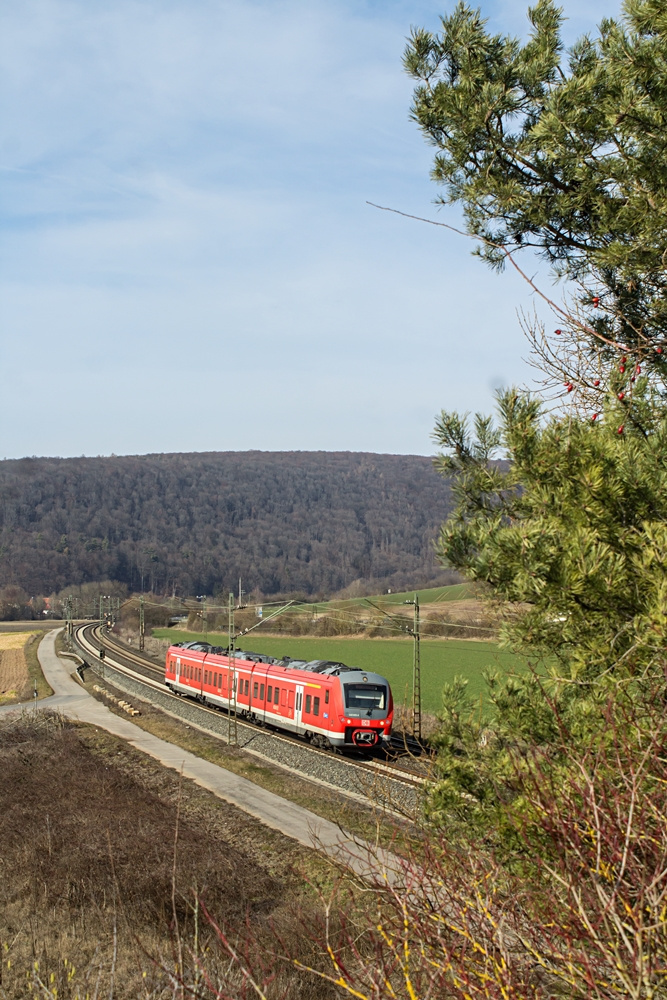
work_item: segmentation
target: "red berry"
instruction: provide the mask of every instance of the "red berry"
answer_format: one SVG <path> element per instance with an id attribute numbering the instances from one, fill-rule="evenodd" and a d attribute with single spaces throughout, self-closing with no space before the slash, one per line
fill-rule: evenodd
<path id="1" fill-rule="evenodd" d="M 627 358 L 626 356 L 622 356 L 621 361 L 622 365 L 623 363 L 624 365 L 627 360 Z"/>
<path id="2" fill-rule="evenodd" d="M 571 383 L 567 385 L 567 391 L 568 393 L 572 391 L 573 391 L 574 386 Z"/>
<path id="3" fill-rule="evenodd" d="M 619 435 L 623 434 L 624 429 L 624 425 L 621 425 L 618 429 L 618 433 Z"/>
<path id="4" fill-rule="evenodd" d="M 600 300 L 598 296 L 593 296 L 592 301 L 593 306 L 597 308 L 598 305 Z"/>
<path id="5" fill-rule="evenodd" d="M 600 385 L 600 380 L 598 379 L 597 378 L 594 382 L 594 386 L 597 387 Z"/>
<path id="6" fill-rule="evenodd" d="M 662 347 L 657 347 L 656 349 L 656 353 L 661 354 L 663 350 Z"/>
<path id="7" fill-rule="evenodd" d="M 593 422 L 597 419 L 598 415 L 598 413 L 594 413 L 592 416 L 592 420 Z"/>
<path id="8" fill-rule="evenodd" d="M 636 379 L 635 376 L 632 376 L 630 381 L 632 382 L 630 383 L 635 383 Z"/>
<path id="9" fill-rule="evenodd" d="M 623 400 L 625 394 L 623 393 L 625 392 L 620 392 L 618 395 L 618 399 L 621 400 Z"/>
<path id="10" fill-rule="evenodd" d="M 619 367 L 619 371 L 622 373 L 626 372 L 625 371 L 625 365 L 621 364 Z"/>
<path id="11" fill-rule="evenodd" d="M 638 363 L 636 366 L 636 372 L 637 374 L 641 373 L 641 367 Z"/>
<path id="12" fill-rule="evenodd" d="M 555 332 L 556 335 L 560 335 L 562 334 L 562 330 L 560 329 L 556 329 Z"/>

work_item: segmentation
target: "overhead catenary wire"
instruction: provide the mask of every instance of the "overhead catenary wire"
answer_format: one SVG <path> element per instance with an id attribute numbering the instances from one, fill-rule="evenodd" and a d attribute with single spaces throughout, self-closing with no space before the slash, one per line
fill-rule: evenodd
<path id="1" fill-rule="evenodd" d="M 352 614 L 346 609 L 337 609 L 326 612 L 322 611 L 318 613 L 318 620 L 327 620 L 341 625 L 354 626 L 361 632 L 371 628 L 375 631 L 380 630 L 394 636 L 402 633 L 406 638 L 412 636 L 412 628 L 407 617 L 402 619 L 396 614 L 389 613 L 366 597 L 364 601 L 388 619 L 387 623 L 374 619 L 360 618 Z M 278 601 L 246 606 L 243 610 L 250 610 L 260 607 L 278 609 L 249 628 L 240 630 L 236 636 L 240 638 L 288 609 L 293 613 L 311 614 L 317 605 L 293 602 Z M 440 628 L 481 632 L 493 634 L 498 631 L 494 627 L 458 622 L 439 621 L 432 622 Z M 218 610 L 228 612 L 228 607 L 208 605 L 207 609 L 208 613 Z M 165 604 L 158 601 L 145 601 L 145 605 L 163 609 Z M 295 638 L 307 638 L 334 639 L 339 637 L 333 636 L 299 636 Z M 447 637 L 430 636 L 426 634 L 421 637 L 427 640 Z M 184 607 L 183 610 L 197 611 L 200 607 L 194 605 L 190 608 Z M 133 597 L 128 599 L 126 605 L 139 599 Z M 429 618 L 422 622 L 428 630 Z M 359 600 L 355 598 L 354 602 L 359 607 Z"/>
<path id="2" fill-rule="evenodd" d="M 337 600 L 317 602 L 302 602 L 281 600 L 273 601 L 261 600 L 256 603 L 251 603 L 235 606 L 235 610 L 255 610 L 259 608 L 285 607 L 292 604 L 294 610 L 301 610 L 323 614 L 329 613 L 328 609 L 343 612 L 347 610 L 342 605 L 359 605 L 361 601 L 372 603 L 369 598 L 349 598 Z M 199 606 L 194 597 L 172 598 L 170 600 L 179 602 L 182 609 L 187 610 L 196 610 Z M 403 595 L 409 592 L 401 592 L 390 595 L 391 600 L 387 600 L 387 607 L 399 607 L 404 604 Z M 447 592 L 451 585 L 443 587 L 430 601 L 421 603 L 433 604 L 439 603 L 441 597 Z M 209 604 L 207 606 L 208 611 L 228 612 L 228 604 Z M 160 601 L 145 601 L 150 605 L 163 608 L 165 604 Z M 132 595 L 127 601 L 134 601 L 139 598 Z M 188 602 L 192 603 L 192 607 L 188 607 Z M 459 584 L 454 586 L 465 586 L 465 584 Z M 374 605 L 379 610 L 383 610 L 378 606 Z"/>
<path id="3" fill-rule="evenodd" d="M 399 622 L 389 624 L 385 624 L 378 620 L 360 619 L 352 617 L 347 617 L 340 613 L 321 613 L 318 618 L 341 624 L 356 625 L 362 630 L 369 628 L 382 630 L 391 633 L 403 632 L 407 635 L 411 635 L 411 628 L 409 623 L 404 624 Z M 447 628 L 468 630 L 478 632 L 496 633 L 498 629 L 488 626 L 467 624 L 462 622 L 437 621 L 432 623 L 441 628 Z M 241 630 L 238 634 L 239 637 L 253 630 L 257 625 L 250 628 Z M 145 602 L 155 607 L 165 608 L 158 602 Z M 277 617 L 276 613 L 261 621 L 267 621 Z M 290 609 L 297 612 L 304 610 L 297 606 Z M 324 639 L 336 638 L 336 636 L 318 636 Z M 430 619 L 426 618 L 425 624 L 428 625 Z M 429 636 L 434 639 L 438 636 Z M 429 638 L 427 634 L 425 638 Z"/>

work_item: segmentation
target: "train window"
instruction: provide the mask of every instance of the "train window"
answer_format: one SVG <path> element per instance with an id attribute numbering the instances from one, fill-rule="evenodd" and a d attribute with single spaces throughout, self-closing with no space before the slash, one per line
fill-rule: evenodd
<path id="1" fill-rule="evenodd" d="M 267 695 L 267 700 L 270 705 L 272 701 L 273 690 L 271 685 L 268 686 Z"/>
<path id="2" fill-rule="evenodd" d="M 329 690 L 326 690 L 325 693 L 325 704 L 328 704 L 329 702 L 329 697 L 330 693 Z"/>
<path id="3" fill-rule="evenodd" d="M 311 712 L 311 697 L 310 695 L 306 695 L 305 702 L 305 710 L 306 714 L 310 714 Z"/>
<path id="4" fill-rule="evenodd" d="M 281 688 L 281 697 L 280 702 L 283 707 L 285 707 L 287 701 L 286 697 L 286 693 L 287 693 L 285 688 Z"/>
<path id="5" fill-rule="evenodd" d="M 261 702 L 265 701 L 264 700 L 265 685 L 264 684 L 260 684 L 260 693 L 259 697 Z"/>
<path id="6" fill-rule="evenodd" d="M 313 714 L 316 716 L 319 716 L 320 699 L 318 696 L 315 696 L 313 700 Z"/>
<path id="7" fill-rule="evenodd" d="M 248 696 L 249 692 L 249 680 L 246 680 L 245 683 L 245 695 Z"/>
<path id="8" fill-rule="evenodd" d="M 288 708 L 293 710 L 294 706 L 294 693 L 293 691 L 289 691 L 288 698 Z"/>
<path id="9" fill-rule="evenodd" d="M 258 697 L 258 684 L 256 681 L 253 685 L 253 698 L 257 699 Z"/>
<path id="10" fill-rule="evenodd" d="M 280 689 L 277 687 L 275 687 L 274 694 L 274 698 L 273 700 L 275 705 L 279 705 L 279 699 Z"/>
<path id="11" fill-rule="evenodd" d="M 380 685 L 365 683 L 359 684 L 344 684 L 345 702 L 347 709 L 356 708 L 368 710 L 376 709 L 385 710 L 387 701 L 387 690 L 384 685 Z"/>

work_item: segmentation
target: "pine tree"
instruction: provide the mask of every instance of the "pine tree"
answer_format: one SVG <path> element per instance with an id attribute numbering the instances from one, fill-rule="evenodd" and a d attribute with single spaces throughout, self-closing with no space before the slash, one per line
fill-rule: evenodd
<path id="1" fill-rule="evenodd" d="M 535 671 L 523 678 L 486 677 L 494 710 L 490 719 L 472 706 L 460 679 L 444 690 L 438 780 L 427 803 L 432 818 L 445 822 L 459 811 L 470 822 L 504 824 L 521 757 L 540 750 L 553 768 L 560 766 L 552 751 L 564 735 L 583 746 L 602 735 L 609 707 L 665 698 L 667 619 L 667 408 L 665 404 L 667 320 L 667 8 L 662 0 L 625 0 L 622 18 L 603 20 L 596 38 L 583 37 L 565 54 L 561 39 L 562 14 L 552 0 L 539 0 L 529 12 L 531 35 L 527 42 L 489 33 L 479 12 L 460 2 L 443 20 L 440 34 L 415 29 L 405 54 L 405 66 L 417 80 L 412 115 L 436 150 L 432 178 L 445 188 L 441 201 L 461 204 L 478 253 L 490 266 L 501 267 L 524 249 L 538 253 L 573 292 L 562 326 L 537 354 L 549 376 L 555 374 L 568 405 L 560 415 L 546 415 L 539 400 L 515 389 L 499 395 L 499 424 L 477 414 L 472 429 L 468 418 L 443 411 L 435 428 L 440 470 L 452 480 L 457 507 L 440 532 L 441 559 L 484 586 L 490 597 L 515 610 L 503 630 L 502 640 L 531 660 Z"/>
<path id="2" fill-rule="evenodd" d="M 585 35 L 565 54 L 560 35 L 562 14 L 552 0 L 539 0 L 529 12 L 532 34 L 524 46 L 515 38 L 488 33 L 480 13 L 461 3 L 442 22 L 441 34 L 415 29 L 405 53 L 405 68 L 417 80 L 412 115 L 436 150 L 432 177 L 446 189 L 442 201 L 462 204 L 469 232 L 480 239 L 477 252 L 491 265 L 501 267 L 520 248 L 534 248 L 550 265 L 554 273 L 576 283 L 580 316 L 575 326 L 577 335 L 601 346 L 613 368 L 619 351 L 633 351 L 633 358 L 663 383 L 667 318 L 667 9 L 664 0 L 626 0 L 621 20 L 604 19 L 596 39 Z"/>
<path id="3" fill-rule="evenodd" d="M 499 395 L 500 426 L 477 414 L 472 430 L 466 417 L 442 412 L 433 435 L 443 451 L 436 463 L 451 481 L 457 509 L 440 530 L 439 549 L 442 560 L 484 586 L 492 598 L 516 608 L 503 628 L 502 642 L 530 659 L 534 670 L 523 678 L 487 675 L 488 691 L 494 710 L 489 720 L 466 698 L 465 683 L 459 679 L 444 690 L 438 779 L 428 807 L 434 821 L 459 812 L 467 822 L 489 823 L 489 810 L 501 824 L 522 751 L 556 745 L 565 726 L 571 739 L 585 746 L 605 724 L 606 705 L 666 698 L 667 667 L 667 411 L 643 381 L 629 403 L 612 396 L 595 422 L 562 415 L 545 419 L 539 401 L 514 389 Z"/>

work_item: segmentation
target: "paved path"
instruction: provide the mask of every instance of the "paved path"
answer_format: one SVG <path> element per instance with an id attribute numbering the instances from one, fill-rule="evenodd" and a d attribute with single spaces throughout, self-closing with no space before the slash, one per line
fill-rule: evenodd
<path id="1" fill-rule="evenodd" d="M 72 663 L 61 659 L 55 653 L 55 638 L 59 629 L 49 632 L 40 643 L 38 655 L 44 675 L 55 695 L 35 703 L 37 709 L 54 709 L 71 718 L 94 725 L 122 738 L 138 749 L 188 778 L 272 828 L 308 847 L 314 847 L 363 876 L 376 878 L 381 871 L 393 882 L 392 872 L 396 867 L 396 859 L 343 832 L 338 826 L 295 804 L 229 771 L 144 731 L 129 721 L 116 716 L 103 704 L 90 696 L 71 676 Z M 25 710 L 34 710 L 32 705 L 1 706 L 0 714 Z"/>

